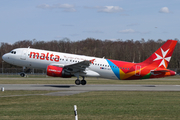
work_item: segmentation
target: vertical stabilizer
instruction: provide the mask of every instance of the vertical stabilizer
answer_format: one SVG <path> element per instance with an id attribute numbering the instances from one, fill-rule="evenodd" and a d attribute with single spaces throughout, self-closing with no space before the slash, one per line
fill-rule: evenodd
<path id="1" fill-rule="evenodd" d="M 169 63 L 173 52 L 177 42 L 176 40 L 167 40 L 167 42 L 165 43 L 155 52 L 147 59 L 143 62 L 141 63 L 146 64 L 150 64 L 156 67 L 163 68 L 167 68 L 167 67 Z"/>

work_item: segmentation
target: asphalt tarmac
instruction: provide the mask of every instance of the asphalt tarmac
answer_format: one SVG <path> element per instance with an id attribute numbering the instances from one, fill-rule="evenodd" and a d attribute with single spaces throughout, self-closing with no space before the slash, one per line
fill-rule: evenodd
<path id="1" fill-rule="evenodd" d="M 60 91 L 58 92 L 54 92 L 46 94 L 46 95 L 59 96 L 63 96 L 76 94 L 85 92 L 94 91 L 180 91 L 180 85 L 120 85 L 110 84 L 102 85 L 104 84 L 98 85 L 88 85 L 88 84 L 84 86 L 80 85 L 76 85 L 70 84 L 65 85 L 49 84 L 0 84 L 0 88 L 4 87 L 5 92 L 7 90 L 49 90 Z"/>

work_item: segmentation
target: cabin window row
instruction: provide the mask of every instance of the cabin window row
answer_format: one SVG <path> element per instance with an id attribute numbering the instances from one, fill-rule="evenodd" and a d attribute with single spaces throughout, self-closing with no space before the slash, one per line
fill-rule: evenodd
<path id="1" fill-rule="evenodd" d="M 94 65 L 106 67 L 117 68 L 122 69 L 129 70 L 129 68 L 120 67 L 107 65 L 95 63 L 92 64 Z"/>
<path id="2" fill-rule="evenodd" d="M 32 55 L 31 56 L 33 57 L 41 57 L 41 58 L 45 56 Z M 58 58 L 50 57 L 44 57 L 50 59 L 54 59 L 58 60 Z M 69 61 L 67 60 L 69 59 L 63 59 L 59 58 L 59 60 L 65 61 Z M 74 60 L 69 60 L 71 62 L 78 62 L 80 61 Z M 28 55 L 29 57 L 30 55 L 29 53 Z"/>
<path id="3" fill-rule="evenodd" d="M 105 65 L 103 64 L 93 63 L 93 65 L 101 66 L 106 67 L 117 68 L 122 69 L 129 70 L 129 68 L 120 67 L 114 66 Z M 58 58 L 45 57 L 46 58 L 50 59 L 48 58 L 52 59 L 56 59 L 57 61 Z M 80 61 L 73 60 L 69 60 L 71 62 L 78 62 Z M 66 60 L 64 59 L 59 58 L 59 60 L 65 61 Z M 37 55 L 34 56 L 36 57 L 38 57 Z M 40 57 L 44 57 L 43 56 L 38 56 Z M 35 57 L 33 56 L 35 55 L 31 55 L 31 56 Z M 30 56 L 30 55 L 29 53 L 28 56 Z M 68 61 L 68 60 L 67 58 L 66 61 Z"/>

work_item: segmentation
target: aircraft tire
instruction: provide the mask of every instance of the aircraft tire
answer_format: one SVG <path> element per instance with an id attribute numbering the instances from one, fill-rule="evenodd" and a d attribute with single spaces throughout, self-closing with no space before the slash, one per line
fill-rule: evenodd
<path id="1" fill-rule="evenodd" d="M 84 85 L 86 85 L 86 80 L 81 80 L 81 84 Z"/>
<path id="2" fill-rule="evenodd" d="M 74 81 L 76 82 L 75 83 L 76 85 L 80 85 L 81 83 L 82 82 L 78 79 Z"/>
<path id="3" fill-rule="evenodd" d="M 23 77 L 25 76 L 25 73 L 20 73 L 20 76 Z"/>

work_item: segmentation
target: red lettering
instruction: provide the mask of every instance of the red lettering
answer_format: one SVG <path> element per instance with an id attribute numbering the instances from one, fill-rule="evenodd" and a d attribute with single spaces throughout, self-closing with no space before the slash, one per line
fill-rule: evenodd
<path id="1" fill-rule="evenodd" d="M 61 58 L 57 55 L 55 55 L 55 59 L 54 60 L 55 62 L 59 62 L 59 58 Z"/>
<path id="2" fill-rule="evenodd" d="M 53 61 L 53 58 L 51 58 L 55 55 L 51 54 L 50 56 L 50 60 Z"/>
<path id="3" fill-rule="evenodd" d="M 49 53 L 47 53 L 46 58 L 46 60 L 49 60 L 48 55 L 49 57 Z"/>
<path id="4" fill-rule="evenodd" d="M 43 53 L 41 53 L 41 55 L 40 59 L 43 60 L 45 59 L 45 54 Z"/>
<path id="5" fill-rule="evenodd" d="M 37 54 L 37 60 L 39 57 L 39 53 L 31 52 L 30 53 L 30 59 L 33 54 L 33 58 L 35 58 Z"/>
<path id="6" fill-rule="evenodd" d="M 49 53 L 48 51 L 45 55 L 45 53 L 31 52 L 30 53 L 29 59 L 30 58 L 36 59 L 34 58 L 38 59 L 43 60 L 47 59 L 45 60 L 50 61 L 48 60 L 52 61 L 59 62 L 60 57 L 61 56 L 57 55 L 52 54 L 54 53 L 50 54 L 50 59 L 49 57 Z M 40 53 L 40 57 L 39 55 Z M 54 60 L 53 58 L 54 56 Z M 33 56 L 33 57 L 32 58 L 32 56 Z"/>

